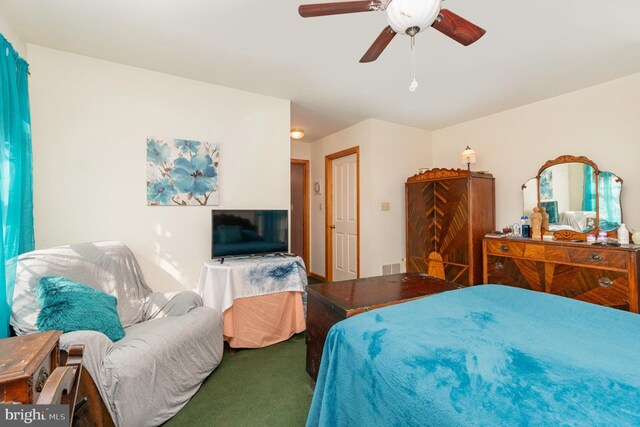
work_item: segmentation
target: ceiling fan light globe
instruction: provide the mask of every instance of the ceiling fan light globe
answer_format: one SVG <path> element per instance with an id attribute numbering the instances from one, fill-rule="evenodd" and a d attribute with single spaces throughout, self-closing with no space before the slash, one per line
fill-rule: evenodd
<path id="1" fill-rule="evenodd" d="M 440 12 L 442 0 L 393 0 L 387 8 L 387 15 L 388 23 L 395 32 L 401 34 L 408 34 L 407 32 L 415 27 L 419 28 L 420 33 L 432 25 Z M 416 35 L 415 30 L 413 30 L 413 35 Z"/>

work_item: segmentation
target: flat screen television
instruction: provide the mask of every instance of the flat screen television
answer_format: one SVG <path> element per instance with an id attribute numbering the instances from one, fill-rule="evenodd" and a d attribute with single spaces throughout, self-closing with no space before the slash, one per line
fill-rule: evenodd
<path id="1" fill-rule="evenodd" d="M 212 258 L 256 255 L 274 253 L 288 253 L 288 210 L 212 210 Z"/>

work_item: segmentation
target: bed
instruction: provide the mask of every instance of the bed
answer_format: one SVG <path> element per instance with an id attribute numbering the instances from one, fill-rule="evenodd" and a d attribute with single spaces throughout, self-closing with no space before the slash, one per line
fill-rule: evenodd
<path id="1" fill-rule="evenodd" d="M 596 215 L 596 211 L 567 211 L 559 213 L 559 220 L 557 224 L 552 224 L 551 228 L 553 232 L 558 230 L 553 230 L 554 226 L 558 229 L 568 229 L 581 232 L 587 232 L 595 228 Z"/>
<path id="2" fill-rule="evenodd" d="M 496 285 L 484 285 L 443 293 L 419 300 L 367 312 L 338 323 L 330 330 L 325 345 L 307 426 L 399 426 L 590 425 L 640 425 L 640 315 L 533 291 Z"/>

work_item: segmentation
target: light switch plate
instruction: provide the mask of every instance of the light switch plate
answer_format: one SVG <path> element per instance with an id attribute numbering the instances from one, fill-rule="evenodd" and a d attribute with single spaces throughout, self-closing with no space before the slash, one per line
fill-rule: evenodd
<path id="1" fill-rule="evenodd" d="M 382 202 L 380 206 L 382 212 L 383 211 L 390 211 L 390 202 Z"/>

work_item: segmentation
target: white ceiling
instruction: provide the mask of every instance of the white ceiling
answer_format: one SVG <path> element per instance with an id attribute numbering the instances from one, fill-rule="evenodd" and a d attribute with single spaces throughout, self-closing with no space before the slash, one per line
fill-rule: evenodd
<path id="1" fill-rule="evenodd" d="M 303 19 L 296 12 L 299 0 L 0 0 L 0 11 L 27 42 L 71 52 L 292 100 L 292 127 L 303 127 L 308 134 L 303 141 L 312 141 L 370 117 L 427 129 L 436 129 L 640 72 L 640 0 L 557 0 L 553 1 L 515 0 L 448 0 L 444 6 L 487 30 L 487 34 L 476 43 L 466 48 L 432 29 L 417 36 L 417 77 L 420 85 L 416 93 L 410 93 L 409 38 L 397 36 L 377 61 L 368 65 L 357 62 L 387 23 L 385 13 L 377 12 Z"/>

